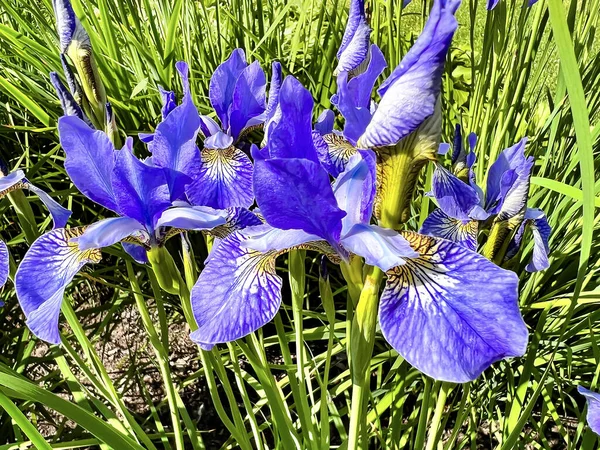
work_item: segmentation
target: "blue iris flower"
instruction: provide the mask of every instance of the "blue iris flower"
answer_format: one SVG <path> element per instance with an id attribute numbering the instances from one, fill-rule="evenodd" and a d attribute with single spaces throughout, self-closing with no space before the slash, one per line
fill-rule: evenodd
<path id="1" fill-rule="evenodd" d="M 401 233 L 372 224 L 373 203 L 377 184 L 373 152 L 360 150 L 350 158 L 345 168 L 332 185 L 326 171 L 319 162 L 312 138 L 312 96 L 295 78 L 287 77 L 281 85 L 278 99 L 279 121 L 270 129 L 267 147 L 253 152 L 255 161 L 254 182 L 256 199 L 266 223 L 240 230 L 223 239 L 210 254 L 205 267 L 192 291 L 192 306 L 199 328 L 190 335 L 192 339 L 205 348 L 240 338 L 258 329 L 274 317 L 280 307 L 282 279 L 276 274 L 275 259 L 295 247 L 323 252 L 336 262 L 356 254 L 387 273 L 387 283 L 380 301 L 379 321 L 383 335 L 401 355 L 423 372 L 437 379 L 458 382 L 473 380 L 493 362 L 508 356 L 523 355 L 527 341 L 527 330 L 520 314 L 517 301 L 518 280 L 515 274 L 498 267 L 482 256 L 450 241 L 409 232 Z"/>
<path id="2" fill-rule="evenodd" d="M 148 142 L 152 155 L 144 160 L 138 159 L 133 153 L 133 140 L 129 137 L 121 150 L 117 150 L 106 133 L 92 128 L 78 114 L 62 116 L 59 120 L 58 127 L 61 144 L 66 153 L 65 168 L 74 185 L 87 197 L 98 204 L 116 213 L 117 217 L 105 219 L 84 228 L 67 229 L 59 228 L 45 234 L 35 241 L 25 256 L 17 272 L 15 282 L 18 298 L 27 318 L 27 324 L 36 336 L 51 343 L 60 343 L 58 324 L 60 308 L 66 287 L 84 264 L 99 262 L 101 256 L 100 249 L 121 242 L 126 250 L 139 262 L 147 261 L 146 250 L 162 244 L 173 234 L 172 230 L 209 230 L 225 224 L 230 228 L 259 223 L 255 216 L 234 202 L 224 207 L 214 208 L 206 198 L 199 202 L 199 191 L 214 189 L 214 183 L 237 181 L 206 174 L 195 142 L 201 120 L 191 98 L 187 76 L 188 70 L 186 63 L 178 63 L 177 68 L 183 81 L 184 95 L 181 104 L 175 105 L 174 97 L 164 93 L 164 118 Z M 251 184 L 245 187 L 253 200 Z M 61 228 L 66 223 L 66 219 L 60 223 Z"/>
<path id="3" fill-rule="evenodd" d="M 457 125 L 452 156 L 453 172 L 447 169 L 437 162 L 432 182 L 432 193 L 439 206 L 423 223 L 421 233 L 444 238 L 457 242 L 472 250 L 477 250 L 478 231 L 482 222 L 493 216 L 494 223 L 506 223 L 508 228 L 515 230 L 508 247 L 505 259 L 509 259 L 515 255 L 520 248 L 526 228 L 530 226 L 534 239 L 534 248 L 532 261 L 527 265 L 526 270 L 532 272 L 546 269 L 549 265 L 548 258 L 549 249 L 548 242 L 551 230 L 545 214 L 541 210 L 527 208 L 531 171 L 533 164 L 533 158 L 525 156 L 524 150 L 527 140 L 523 139 L 513 146 L 504 150 L 488 170 L 486 193 L 477 185 L 472 167 L 476 160 L 475 154 L 476 136 L 472 133 L 468 137 L 470 152 L 463 145 L 460 127 Z"/>
<path id="4" fill-rule="evenodd" d="M 64 226 L 67 222 L 72 212 L 57 203 L 50 195 L 27 180 L 25 173 L 21 170 L 10 172 L 3 162 L 0 161 L 0 199 L 13 191 L 21 189 L 26 189 L 36 194 L 49 211 L 53 221 L 54 228 L 59 228 Z M 9 274 L 9 264 L 10 258 L 8 248 L 4 242 L 0 240 L 0 288 L 7 282 Z"/>
<path id="5" fill-rule="evenodd" d="M 487 3 L 487 10 L 491 10 L 495 8 L 499 2 L 501 0 L 488 0 Z M 530 7 L 537 3 L 538 0 L 528 0 L 527 5 L 528 6 Z"/>
<path id="6" fill-rule="evenodd" d="M 581 386 L 578 386 L 578 392 L 586 398 L 587 406 L 587 421 L 590 428 L 596 434 L 600 435 L 600 394 L 589 390 Z"/>

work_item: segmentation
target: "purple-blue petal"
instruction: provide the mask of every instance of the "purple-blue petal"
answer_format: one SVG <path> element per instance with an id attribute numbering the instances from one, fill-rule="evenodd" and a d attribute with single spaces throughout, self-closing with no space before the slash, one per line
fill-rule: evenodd
<path id="1" fill-rule="evenodd" d="M 209 86 L 209 96 L 211 104 L 221 122 L 221 126 L 223 130 L 227 130 L 230 126 L 229 119 L 229 113 L 233 100 L 234 91 L 238 77 L 247 66 L 244 51 L 238 48 L 233 51 L 227 60 L 218 66 L 211 78 Z"/>
<path id="2" fill-rule="evenodd" d="M 478 221 L 471 220 L 464 223 L 461 220 L 452 218 L 446 214 L 439 208 L 435 210 L 425 219 L 419 232 L 426 235 L 442 238 L 455 242 L 471 250 L 476 251 L 477 247 Z"/>
<path id="3" fill-rule="evenodd" d="M 204 148 L 213 149 L 226 149 L 233 145 L 234 140 L 233 137 L 221 131 L 217 131 L 217 132 L 209 136 L 205 139 L 203 144 Z"/>
<path id="4" fill-rule="evenodd" d="M 359 23 L 349 43 L 339 55 L 338 53 L 338 64 L 335 70 L 335 74 L 339 74 L 345 72 L 347 73 L 359 67 L 364 62 L 368 55 L 371 30 L 365 19 L 362 19 Z"/>
<path id="5" fill-rule="evenodd" d="M 260 224 L 260 225 L 248 227 L 240 231 L 240 236 L 244 238 L 240 245 L 245 249 L 249 249 L 264 253 L 275 250 L 276 251 L 286 250 L 299 245 L 309 242 L 322 240 L 319 236 L 313 235 L 301 230 L 282 230 L 271 226 L 267 224 Z"/>
<path id="6" fill-rule="evenodd" d="M 132 235 L 139 233 L 145 233 L 145 228 L 141 223 L 134 219 L 127 217 L 114 217 L 101 220 L 87 227 L 81 236 L 73 240 L 78 246 L 80 251 L 96 248 L 102 248 L 110 246 Z"/>
<path id="7" fill-rule="evenodd" d="M 588 425 L 593 432 L 600 435 L 600 394 L 589 390 L 581 386 L 578 386 L 577 391 L 586 398 L 587 406 L 587 415 L 586 417 Z"/>
<path id="8" fill-rule="evenodd" d="M 7 246 L 5 242 L 0 240 L 0 287 L 4 286 L 7 281 L 9 276 L 10 262 L 10 255 Z"/>
<path id="9" fill-rule="evenodd" d="M 86 196 L 95 202 L 114 211 L 118 210 L 112 184 L 112 175 L 115 164 L 115 151 L 114 146 L 104 131 L 92 129 L 82 120 L 74 116 L 64 116 L 59 119 L 58 127 L 61 144 L 66 154 L 65 168 L 74 185 Z"/>
<path id="10" fill-rule="evenodd" d="M 263 118 L 257 121 L 258 116 L 264 113 L 266 108 L 266 100 L 265 96 L 266 88 L 266 80 L 265 75 L 258 61 L 254 61 L 241 72 L 236 82 L 233 92 L 233 96 L 229 116 L 229 134 L 236 140 L 242 131 L 251 124 L 249 123 L 253 118 L 252 125 L 256 125 L 262 122 Z"/>
<path id="11" fill-rule="evenodd" d="M 523 355 L 527 347 L 528 333 L 518 307 L 518 277 L 512 272 L 500 268 L 482 256 L 450 241 L 425 236 L 414 233 L 404 233 L 406 238 L 421 256 L 411 260 L 389 272 L 387 283 L 380 302 L 379 320 L 384 337 L 406 360 L 422 372 L 437 380 L 462 383 L 474 380 L 491 364 L 503 358 Z"/>
<path id="12" fill-rule="evenodd" d="M 269 89 L 268 97 L 268 101 L 265 114 L 264 135 L 263 143 L 267 143 L 269 137 L 270 129 L 278 120 L 278 114 L 277 114 L 279 102 L 279 94 L 283 79 L 281 64 L 276 61 L 272 63 L 272 72 Z"/>
<path id="13" fill-rule="evenodd" d="M 433 114 L 441 87 L 441 78 L 447 53 L 457 25 L 454 13 L 460 2 L 447 3 L 443 0 L 434 0 L 432 10 L 422 33 L 398 66 L 380 88 L 381 101 L 370 122 L 360 140 L 360 148 L 366 148 L 393 145 L 416 129 L 425 119 Z"/>
<path id="14" fill-rule="evenodd" d="M 161 113 L 163 119 L 167 117 L 172 110 L 177 106 L 176 101 L 176 97 L 174 92 L 165 90 L 160 86 L 158 88 L 161 97 L 162 103 Z"/>
<path id="15" fill-rule="evenodd" d="M 320 237 L 332 243 L 337 242 L 340 236 L 342 225 L 341 219 L 347 214 L 338 207 L 330 183 L 328 175 L 318 162 L 295 158 L 285 159 L 276 158 L 269 160 L 255 160 L 254 173 L 254 188 L 258 205 L 266 221 L 274 227 L 282 229 L 300 229 Z"/>
<path id="16" fill-rule="evenodd" d="M 64 115 L 69 116 L 75 116 L 87 122 L 87 119 L 81 108 L 74 98 L 70 91 L 65 87 L 56 72 L 50 72 L 50 78 L 51 82 L 55 89 L 57 96 L 59 99 Z"/>
<path id="17" fill-rule="evenodd" d="M 199 171 L 194 180 L 186 189 L 186 194 L 190 202 L 195 205 L 202 205 L 220 209 L 232 207 L 249 207 L 254 203 L 253 180 L 253 167 L 249 158 L 244 152 L 233 146 L 215 149 L 205 148 L 201 151 L 201 162 Z"/>
<path id="18" fill-rule="evenodd" d="M 348 232 L 355 224 L 366 223 L 370 222 L 373 211 L 373 203 L 376 192 L 376 158 L 372 151 L 368 150 L 353 155 L 349 160 L 344 171 L 338 176 L 333 185 L 333 190 L 338 206 L 341 210 L 346 212 L 346 216 L 342 220 L 342 234 Z"/>
<path id="19" fill-rule="evenodd" d="M 116 194 L 116 198 L 119 214 L 135 219 L 147 228 L 151 233 L 154 229 L 156 217 L 171 205 L 171 196 L 165 175 L 165 171 L 161 168 L 148 166 L 135 157 L 129 149 L 125 148 L 117 153 L 116 164 L 113 172 L 112 181 L 113 189 Z M 169 118 L 174 114 L 170 113 Z"/>
<path id="20" fill-rule="evenodd" d="M 194 104 L 189 90 L 188 71 L 188 65 L 179 61 L 176 66 L 180 74 L 184 88 L 184 96 L 181 104 L 172 110 L 168 115 L 156 128 L 153 140 L 147 145 L 152 155 L 154 164 L 165 171 L 172 200 L 178 199 L 184 190 L 184 186 L 189 183 L 198 169 L 200 157 L 196 142 L 197 135 L 201 124 L 200 116 Z"/>
<path id="21" fill-rule="evenodd" d="M 471 220 L 473 210 L 475 209 L 482 214 L 477 214 L 478 220 L 484 220 L 486 215 L 482 209 L 478 208 L 480 200 L 476 191 L 468 184 L 464 182 L 439 164 L 437 164 L 433 175 L 432 186 L 432 191 L 440 207 L 448 216 L 465 222 Z"/>
<path id="22" fill-rule="evenodd" d="M 18 299 L 27 319 L 27 325 L 36 337 L 50 343 L 55 344 L 60 343 L 60 335 L 58 325 L 60 311 L 65 289 L 76 274 L 85 264 L 99 262 L 101 256 L 99 250 L 80 251 L 76 243 L 69 240 L 78 235 L 75 229 L 68 230 L 60 228 L 47 233 L 38 238 L 31 246 L 22 261 L 15 276 L 15 286 Z"/>
<path id="23" fill-rule="evenodd" d="M 225 224 L 228 216 L 228 211 L 216 210 L 210 207 L 202 206 L 176 206 L 165 211 L 157 221 L 157 227 L 171 227 L 189 230 L 200 230 L 211 229 L 217 226 Z"/>
<path id="24" fill-rule="evenodd" d="M 361 25 L 366 22 L 364 3 L 364 0 L 351 0 L 350 5 L 348 21 L 345 30 L 340 47 L 337 53 L 337 58 L 340 59 L 343 53 L 351 43 L 354 36 Z"/>
<path id="25" fill-rule="evenodd" d="M 78 20 L 72 7 L 70 0 L 52 0 L 53 7 L 55 15 L 57 31 L 59 36 L 61 53 L 65 52 L 69 46 L 76 28 L 78 24 Z"/>
<path id="26" fill-rule="evenodd" d="M 333 111 L 329 109 L 325 109 L 319 116 L 314 126 L 315 131 L 316 131 L 321 135 L 329 134 L 333 131 L 335 119 L 335 115 Z"/>
<path id="27" fill-rule="evenodd" d="M 269 138 L 267 144 L 269 155 L 274 158 L 303 158 L 314 162 L 318 161 L 317 153 L 312 138 L 312 121 L 313 99 L 310 93 L 298 80 L 291 76 L 286 76 L 279 93 L 279 105 L 280 117 L 277 123 L 272 125 L 269 132 Z"/>
<path id="28" fill-rule="evenodd" d="M 342 246 L 353 253 L 364 258 L 366 263 L 378 267 L 384 271 L 387 271 L 397 266 L 404 264 L 407 258 L 414 258 L 420 256 L 411 247 L 404 237 L 394 230 L 389 229 L 366 223 L 360 223 L 354 225 L 349 231 L 342 236 L 341 241 Z"/>
<path id="29" fill-rule="evenodd" d="M 25 173 L 21 170 L 16 170 L 16 171 L 9 173 L 5 175 L 0 175 L 0 193 L 6 193 L 6 191 L 21 182 L 26 182 Z"/>
<path id="30" fill-rule="evenodd" d="M 139 264 L 144 264 L 148 263 L 147 251 L 143 246 L 126 242 L 122 242 L 123 249 Z"/>
<path id="31" fill-rule="evenodd" d="M 313 131 L 313 142 L 317 151 L 318 157 L 322 165 L 329 174 L 336 179 L 345 168 L 347 163 L 351 156 L 357 153 L 357 148 L 340 133 L 334 130 L 333 132 L 321 136 L 318 132 Z"/>
<path id="32" fill-rule="evenodd" d="M 46 192 L 30 183 L 27 183 L 27 186 L 30 191 L 36 194 L 49 211 L 53 220 L 53 228 L 63 228 L 67 223 L 72 213 L 71 211 L 63 207 L 59 204 Z"/>
<path id="33" fill-rule="evenodd" d="M 244 248 L 240 245 L 244 238 L 237 232 L 222 240 L 213 250 L 207 264 L 191 292 L 192 309 L 199 328 L 189 336 L 203 348 L 210 348 L 216 344 L 234 341 L 255 331 L 273 319 L 281 304 L 281 291 L 282 281 L 275 271 L 276 252 L 262 253 Z"/>
<path id="34" fill-rule="evenodd" d="M 549 239 L 551 232 L 551 228 L 544 212 L 538 209 L 527 209 L 525 216 L 525 221 L 529 222 L 531 225 L 534 241 L 534 245 L 532 259 L 525 269 L 530 272 L 535 272 L 547 269 L 550 265 L 548 260 L 549 248 Z"/>

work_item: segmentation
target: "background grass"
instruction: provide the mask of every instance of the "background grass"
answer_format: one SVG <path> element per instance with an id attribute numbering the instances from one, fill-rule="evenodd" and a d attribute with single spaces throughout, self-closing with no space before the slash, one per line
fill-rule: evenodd
<path id="1" fill-rule="evenodd" d="M 493 12 L 487 13 L 484 2 L 464 0 L 458 14 L 460 24 L 446 68 L 443 83 L 444 136 L 449 142 L 455 122 L 479 135 L 477 173 L 479 181 L 500 151 L 526 135 L 531 137 L 526 152 L 536 158 L 529 206 L 545 209 L 552 227 L 550 269 L 532 276 L 523 270 L 533 250 L 530 244 L 513 267 L 521 274 L 521 306 L 532 337 L 525 357 L 497 363 L 475 382 L 460 386 L 431 382 L 412 368 L 379 337 L 372 361 L 372 398 L 368 414 L 370 443 L 381 448 L 452 448 L 547 448 L 596 449 L 597 439 L 583 424 L 584 403 L 575 390 L 577 384 L 595 388 L 600 374 L 599 319 L 600 288 L 599 167 L 600 56 L 597 35 L 600 1 L 541 1 L 530 9 L 519 2 L 502 0 Z M 298 438 L 309 449 L 305 431 L 318 433 L 317 449 L 344 444 L 351 382 L 344 352 L 346 294 L 339 272 L 330 266 L 332 297 L 337 313 L 327 315 L 321 304 L 316 255 L 307 254 L 304 308 L 295 324 L 289 300 L 275 322 L 254 338 L 201 356 L 197 371 L 175 375 L 160 352 L 173 347 L 173 326 L 182 321 L 178 301 L 160 294 L 142 266 L 128 267 L 123 253 L 116 248 L 98 265 L 80 275 L 67 293 L 75 308 L 64 348 L 41 348 L 28 335 L 10 283 L 1 292 L 6 305 L 0 312 L 0 445 L 3 450 L 37 438 L 18 426 L 22 418 L 5 403 L 12 401 L 34 423 L 50 423 L 55 427 L 52 442 L 62 448 L 97 447 L 113 438 L 101 426 L 60 402 L 62 396 L 107 423 L 132 446 L 168 448 L 175 442 L 198 442 L 192 428 L 201 429 L 205 446 L 286 447 L 286 439 Z M 192 91 L 201 113 L 211 112 L 206 92 L 212 71 L 237 46 L 244 48 L 249 59 L 258 59 L 268 73 L 271 60 L 278 60 L 307 86 L 316 99 L 316 114 L 328 106 L 336 84 L 331 74 L 347 16 L 346 1 L 298 0 L 294 1 L 73 0 L 75 10 L 90 35 L 101 74 L 121 128 L 128 134 L 151 130 L 161 115 L 157 84 L 181 92 L 173 64 L 182 58 L 190 64 Z M 61 112 L 47 74 L 60 69 L 51 0 L 0 0 L 0 154 L 12 168 L 23 167 L 31 181 L 51 191 L 61 202 L 75 210 L 71 225 L 91 223 L 107 214 L 81 196 L 68 182 L 54 125 Z M 137 290 L 151 299 L 149 313 L 157 323 L 157 354 L 135 351 L 118 375 L 106 373 L 98 349 L 123 319 L 123 312 L 137 300 Z M 366 1 L 375 43 L 381 47 L 389 63 L 386 76 L 419 35 L 430 4 L 415 0 L 402 12 L 399 0 Z M 18 263 L 28 246 L 7 197 L 0 202 L 1 233 Z M 144 370 L 154 368 L 164 382 L 164 402 L 145 392 Z M 416 199 L 409 228 L 416 229 L 433 206 L 421 193 Z M 119 397 L 136 385 L 147 407 L 138 411 Z M 24 376 L 59 396 L 43 398 L 20 377 Z M 33 202 L 41 232 L 52 226 L 43 209 Z M 205 252 L 201 236 L 191 236 L 199 265 Z M 205 390 L 201 403 L 210 413 L 198 414 L 193 392 Z M 252 362 L 265 359 L 273 370 L 261 373 Z M 129 284 L 128 270 L 140 286 Z M 303 343 L 295 338 L 300 323 Z M 420 192 L 427 190 L 427 172 Z M 144 354 L 145 364 L 134 363 Z M 296 371 L 299 359 L 305 370 Z M 84 324 L 79 330 L 75 316 Z"/>

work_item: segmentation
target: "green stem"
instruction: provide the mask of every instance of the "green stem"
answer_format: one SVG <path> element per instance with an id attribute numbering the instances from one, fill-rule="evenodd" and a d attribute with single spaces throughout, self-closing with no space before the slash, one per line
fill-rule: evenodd
<path id="1" fill-rule="evenodd" d="M 22 190 L 16 190 L 11 192 L 7 195 L 17 215 L 18 220 L 27 240 L 28 244 L 32 244 L 40 235 L 32 208 L 27 198 Z"/>
<path id="2" fill-rule="evenodd" d="M 429 413 L 429 404 L 431 395 L 432 383 L 431 379 L 424 375 L 424 388 L 420 410 L 420 414 L 418 423 L 417 432 L 415 439 L 415 444 L 413 448 L 418 449 L 422 449 L 424 446 L 425 436 L 426 432 Z"/>
<path id="3" fill-rule="evenodd" d="M 352 450 L 360 448 L 359 438 L 362 427 L 366 426 L 366 414 L 364 414 L 364 406 L 369 390 L 369 380 L 370 362 L 374 346 L 379 294 L 379 287 L 384 275 L 379 268 L 371 266 L 367 270 L 364 284 L 352 323 L 350 342 L 352 384 L 352 401 L 351 405 L 348 449 Z M 363 442 L 361 446 L 366 447 L 367 442 Z"/>
<path id="4" fill-rule="evenodd" d="M 444 382 L 441 386 L 436 403 L 436 407 L 433 419 L 430 427 L 426 450 L 433 450 L 437 442 L 438 434 L 439 436 L 438 430 L 442 416 L 444 412 L 445 407 L 448 393 L 450 389 L 450 384 Z"/>

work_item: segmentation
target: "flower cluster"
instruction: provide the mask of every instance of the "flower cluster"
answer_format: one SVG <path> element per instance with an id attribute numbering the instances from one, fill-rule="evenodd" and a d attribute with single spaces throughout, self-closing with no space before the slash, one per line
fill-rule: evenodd
<path id="1" fill-rule="evenodd" d="M 466 151 L 458 128 L 449 171 L 438 160 L 442 116 L 440 96 L 444 65 L 457 24 L 455 14 L 461 0 L 435 0 L 424 30 L 401 62 L 378 87 L 379 103 L 373 101 L 373 89 L 387 65 L 381 50 L 372 43 L 362 0 L 352 0 L 348 24 L 338 53 L 337 92 L 330 101 L 344 119 L 343 131 L 336 130 L 336 113 L 327 109 L 313 124 L 314 104 L 311 93 L 292 75 L 283 78 L 281 64 L 273 63 L 268 96 L 266 77 L 258 62 L 248 63 L 240 48 L 216 69 L 210 81 L 209 96 L 217 120 L 200 115 L 192 99 L 186 63 L 176 63 L 184 91 L 179 105 L 174 92 L 159 89 L 163 100 L 162 119 L 153 133 L 140 135 L 151 156 L 142 161 L 133 154 L 133 139 L 128 137 L 120 150 L 116 121 L 96 73 L 88 40 L 68 1 L 54 1 L 68 89 L 56 74 L 50 75 L 65 111 L 58 127 L 67 173 L 81 193 L 116 215 L 83 228 L 63 228 L 66 220 L 34 242 L 20 265 L 15 280 L 17 294 L 32 333 L 49 342 L 60 343 L 59 314 L 65 288 L 84 265 L 100 261 L 100 249 L 119 243 L 140 263 L 154 263 L 168 238 L 188 230 L 200 230 L 218 237 L 190 296 L 197 328 L 190 337 L 203 348 L 240 339 L 271 321 L 280 307 L 282 281 L 275 271 L 275 258 L 295 248 L 319 251 L 341 266 L 358 259 L 387 277 L 379 302 L 379 324 L 384 337 L 408 362 L 435 379 L 461 383 L 475 379 L 491 364 L 503 358 L 524 355 L 529 334 L 518 307 L 518 276 L 502 266 L 519 252 L 528 229 L 532 229 L 535 246 L 530 271 L 547 268 L 549 227 L 542 211 L 526 208 L 533 159 L 525 157 L 525 139 L 503 152 L 489 170 L 485 195 L 474 180 L 475 136 L 469 136 L 470 151 Z M 439 207 L 425 221 L 419 233 L 404 230 L 421 170 L 430 161 L 436 165 L 431 194 Z M 262 127 L 265 135 L 260 147 L 248 141 L 249 131 Z M 67 56 L 80 76 L 77 82 Z"/>

